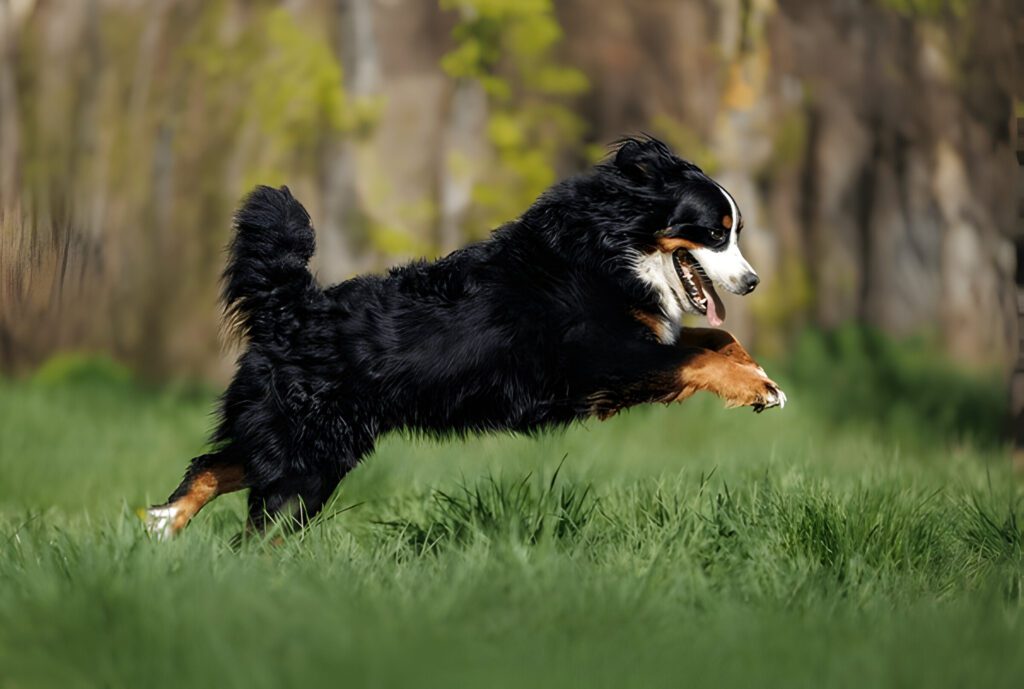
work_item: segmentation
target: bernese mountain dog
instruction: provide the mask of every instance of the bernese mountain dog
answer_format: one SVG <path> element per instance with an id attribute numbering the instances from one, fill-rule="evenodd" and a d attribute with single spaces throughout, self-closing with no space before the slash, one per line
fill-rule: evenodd
<path id="1" fill-rule="evenodd" d="M 147 530 L 163 538 L 179 532 L 211 498 L 248 488 L 248 530 L 263 531 L 273 519 L 297 528 L 316 516 L 346 474 L 373 451 L 378 437 L 400 428 L 439 437 L 491 431 L 535 432 L 592 417 L 604 418 L 641 403 L 682 401 L 702 389 L 720 396 L 729 407 L 750 406 L 756 411 L 785 404 L 786 396 L 730 333 L 720 329 L 682 327 L 683 314 L 703 315 L 712 327 L 721 325 L 726 316 L 716 285 L 741 296 L 753 291 L 760 279 L 738 249 L 744 222 L 733 196 L 695 165 L 676 156 L 664 143 L 647 136 L 622 139 L 607 159 L 585 173 L 553 185 L 519 218 L 495 230 L 490 237 L 435 261 L 418 260 L 380 275 L 362 275 L 323 289 L 306 267 L 316 244 L 308 213 L 286 188 L 256 187 L 237 213 L 222 289 L 226 315 L 246 343 L 233 380 L 223 395 L 209 453 L 193 459 L 181 484 L 164 503 L 145 513 Z"/>

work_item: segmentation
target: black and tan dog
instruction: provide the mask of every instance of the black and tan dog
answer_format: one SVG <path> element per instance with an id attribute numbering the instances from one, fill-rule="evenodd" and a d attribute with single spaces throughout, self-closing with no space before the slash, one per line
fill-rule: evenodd
<path id="1" fill-rule="evenodd" d="M 520 218 L 497 229 L 489 238 L 433 262 L 417 261 L 381 275 L 360 276 L 324 290 L 306 268 L 315 246 L 308 214 L 286 189 L 256 188 L 238 212 L 222 294 L 230 321 L 240 329 L 247 345 L 223 399 L 210 453 L 193 459 L 182 483 L 164 504 L 147 511 L 147 528 L 162 537 L 177 533 L 212 497 L 248 487 L 250 528 L 261 530 L 273 516 L 299 526 L 317 514 L 345 474 L 374 450 L 376 438 L 398 428 L 442 436 L 499 430 L 531 432 L 594 416 L 604 418 L 635 404 L 683 400 L 700 390 L 711 391 L 730 405 L 758 409 L 785 405 L 786 397 L 732 336 L 723 330 L 681 328 L 684 313 L 705 315 L 712 326 L 721 325 L 726 313 L 714 284 L 740 295 L 753 291 L 759 279 L 737 248 L 743 221 L 733 197 L 697 167 L 675 156 L 663 143 L 647 137 L 622 140 L 613 155 L 587 173 L 564 181 L 545 192 Z"/>

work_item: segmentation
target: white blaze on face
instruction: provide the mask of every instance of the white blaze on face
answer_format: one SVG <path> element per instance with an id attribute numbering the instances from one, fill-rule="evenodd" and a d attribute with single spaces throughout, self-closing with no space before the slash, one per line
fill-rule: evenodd
<path id="1" fill-rule="evenodd" d="M 738 246 L 738 230 L 740 223 L 740 216 L 735 202 L 727 190 L 716 184 L 729 203 L 732 215 L 732 225 L 727 246 L 720 250 L 697 249 L 690 252 L 698 260 L 710 279 L 736 294 L 742 294 L 746 291 L 743 284 L 744 276 L 755 273 L 751 266 L 743 256 Z"/>

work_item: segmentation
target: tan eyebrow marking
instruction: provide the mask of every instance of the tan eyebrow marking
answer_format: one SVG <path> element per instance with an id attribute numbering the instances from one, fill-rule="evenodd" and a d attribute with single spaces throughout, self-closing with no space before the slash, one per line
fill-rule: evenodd
<path id="1" fill-rule="evenodd" d="M 733 224 L 733 218 L 729 215 L 725 215 L 722 220 L 722 223 L 725 229 L 731 229 Z"/>
<path id="2" fill-rule="evenodd" d="M 671 238 L 661 237 L 656 240 L 656 245 L 660 251 L 670 253 L 679 249 L 694 250 L 706 248 L 700 245 L 683 238 Z"/>

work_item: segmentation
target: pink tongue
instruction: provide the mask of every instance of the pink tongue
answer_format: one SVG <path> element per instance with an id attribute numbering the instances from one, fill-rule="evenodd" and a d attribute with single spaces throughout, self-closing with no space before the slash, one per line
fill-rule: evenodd
<path id="1" fill-rule="evenodd" d="M 725 306 L 720 300 L 717 294 L 712 290 L 705 290 L 705 295 L 707 299 L 707 307 L 706 316 L 710 324 L 714 327 L 722 325 L 726 316 Z"/>

